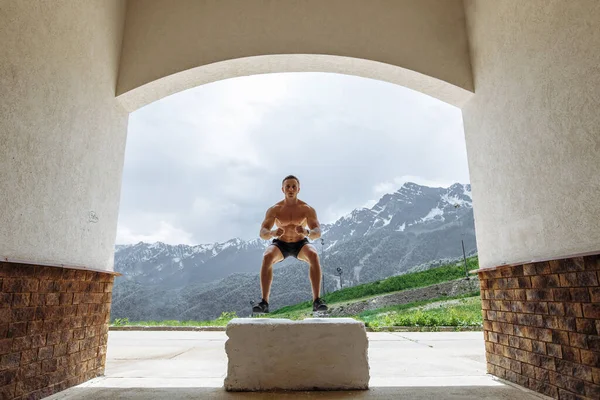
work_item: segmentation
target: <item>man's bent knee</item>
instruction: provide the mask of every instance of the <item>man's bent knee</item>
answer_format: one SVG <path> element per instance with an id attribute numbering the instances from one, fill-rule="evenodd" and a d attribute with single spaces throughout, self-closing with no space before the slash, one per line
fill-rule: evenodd
<path id="1" fill-rule="evenodd" d="M 274 248 L 269 248 L 264 252 L 263 257 L 263 264 L 269 264 L 269 265 L 273 264 L 278 260 L 279 256 L 278 253 L 277 255 L 278 250 L 277 248 L 273 249 Z"/>
<path id="2" fill-rule="evenodd" d="M 319 261 L 319 257 L 317 252 L 313 250 L 311 250 L 306 253 L 306 257 L 311 265 L 311 266 L 316 265 L 318 265 Z"/>

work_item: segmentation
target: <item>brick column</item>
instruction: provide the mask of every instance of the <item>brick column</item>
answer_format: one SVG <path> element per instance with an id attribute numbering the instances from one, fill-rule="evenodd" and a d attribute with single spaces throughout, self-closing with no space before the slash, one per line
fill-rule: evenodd
<path id="1" fill-rule="evenodd" d="M 0 262 L 0 399 L 29 399 L 45 397 L 103 374 L 104 370 L 113 280 L 114 276 L 108 273 Z"/>
<path id="2" fill-rule="evenodd" d="M 600 399 L 600 256 L 595 255 L 479 270 L 487 363 L 487 369 L 489 373 L 557 399 Z"/>

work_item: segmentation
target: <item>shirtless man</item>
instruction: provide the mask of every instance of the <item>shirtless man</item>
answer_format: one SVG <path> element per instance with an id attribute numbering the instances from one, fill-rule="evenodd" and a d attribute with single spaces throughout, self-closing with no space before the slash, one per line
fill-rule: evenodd
<path id="1" fill-rule="evenodd" d="M 267 210 L 265 218 L 261 226 L 260 237 L 265 240 L 274 239 L 264 252 L 261 270 L 261 282 L 262 298 L 260 303 L 252 308 L 254 313 L 268 313 L 270 289 L 273 276 L 273 265 L 288 257 L 292 256 L 309 264 L 309 277 L 312 285 L 313 301 L 313 311 L 324 311 L 328 308 L 319 296 L 321 281 L 321 268 L 318 254 L 314 246 L 307 239 L 318 239 L 321 235 L 320 225 L 315 210 L 303 201 L 297 198 L 300 188 L 299 179 L 291 175 L 283 179 L 282 190 L 285 198 Z M 277 229 L 272 229 L 275 224 Z"/>

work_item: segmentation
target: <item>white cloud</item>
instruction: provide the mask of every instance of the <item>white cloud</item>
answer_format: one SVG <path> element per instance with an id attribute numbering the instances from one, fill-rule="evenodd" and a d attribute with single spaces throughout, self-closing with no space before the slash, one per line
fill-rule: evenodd
<path id="1" fill-rule="evenodd" d="M 165 243 L 174 245 L 177 244 L 186 244 L 190 245 L 195 244 L 191 234 L 173 226 L 168 221 L 159 221 L 159 227 L 147 233 L 137 233 L 125 226 L 119 224 L 117 231 L 117 238 L 116 243 L 121 244 L 133 244 L 138 243 L 141 241 L 150 243 L 159 241 Z"/>
<path id="2" fill-rule="evenodd" d="M 196 243 L 223 241 L 233 237 L 255 238 L 267 208 L 281 199 L 280 182 L 284 175 L 295 174 L 301 178 L 301 197 L 316 209 L 321 222 L 329 223 L 361 206 L 371 207 L 383 194 L 397 190 L 404 182 L 411 181 L 429 186 L 447 186 L 457 181 L 465 183 L 469 180 L 460 110 L 432 98 L 393 84 L 343 75 L 310 73 L 288 73 L 243 77 L 212 83 L 173 95 L 142 108 L 130 116 L 121 199 L 118 242 L 157 239 Z"/>

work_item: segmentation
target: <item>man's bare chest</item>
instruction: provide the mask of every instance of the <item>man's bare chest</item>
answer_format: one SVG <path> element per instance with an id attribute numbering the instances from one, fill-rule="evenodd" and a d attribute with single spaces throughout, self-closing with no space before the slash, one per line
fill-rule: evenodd
<path id="1" fill-rule="evenodd" d="M 306 213 L 304 209 L 299 207 L 282 207 L 276 211 L 276 219 L 282 226 L 289 225 L 299 225 L 303 223 L 306 219 Z"/>

